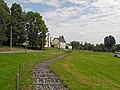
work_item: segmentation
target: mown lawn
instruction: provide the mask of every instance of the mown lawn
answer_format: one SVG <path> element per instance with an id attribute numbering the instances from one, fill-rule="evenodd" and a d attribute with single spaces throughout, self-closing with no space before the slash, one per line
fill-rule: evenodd
<path id="1" fill-rule="evenodd" d="M 89 51 L 74 51 L 70 53 L 65 57 L 64 58 L 57 61 L 53 62 L 50 66 L 54 73 L 59 76 L 66 86 L 71 90 L 120 90 L 120 58 L 116 58 L 112 53 L 100 53 Z"/>
<path id="2" fill-rule="evenodd" d="M 42 52 L 30 52 L 24 53 L 8 54 L 0 54 L 0 90 L 16 90 L 15 88 L 15 84 L 16 74 L 19 73 L 19 69 L 20 65 L 22 65 L 25 67 L 20 71 L 22 72 L 21 76 L 22 76 L 20 80 L 20 84 L 21 82 L 23 83 L 23 87 L 21 84 L 20 86 L 20 90 L 22 90 L 21 87 L 21 85 L 24 89 L 25 90 L 30 90 L 32 86 L 31 87 L 32 81 L 32 72 L 33 68 L 35 65 L 36 64 L 44 60 L 46 60 L 56 56 L 57 55 L 63 53 L 62 51 L 55 49 L 49 49 L 51 50 L 46 50 Z"/>

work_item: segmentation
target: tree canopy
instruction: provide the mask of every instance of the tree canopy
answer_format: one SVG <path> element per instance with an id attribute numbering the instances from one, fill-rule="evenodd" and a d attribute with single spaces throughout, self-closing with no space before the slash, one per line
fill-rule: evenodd
<path id="1" fill-rule="evenodd" d="M 111 49 L 113 45 L 114 46 L 116 43 L 115 38 L 111 35 L 108 36 L 104 38 L 104 43 L 105 47 L 108 47 L 106 48 Z"/>
<path id="2" fill-rule="evenodd" d="M 25 27 L 24 23 L 25 25 L 24 20 L 25 22 L 24 18 L 25 16 L 23 14 L 22 9 L 20 5 L 21 4 L 17 4 L 16 3 L 12 4 L 12 6 L 10 10 L 11 10 L 10 13 L 11 11 L 11 15 L 12 21 L 11 19 L 12 23 L 12 29 L 13 37 L 12 35 L 13 39 L 13 45 L 19 45 L 25 42 L 26 38 L 25 40 Z"/>
<path id="3" fill-rule="evenodd" d="M 48 31 L 47 27 L 42 19 L 42 17 L 39 13 L 35 12 L 37 13 L 31 12 L 27 12 L 26 17 L 27 18 L 26 23 L 26 28 L 28 35 L 29 46 L 31 47 L 38 46 L 36 47 L 41 46 L 42 48 L 42 44 L 41 44 L 44 40 L 45 42 L 45 36 Z"/>
<path id="4" fill-rule="evenodd" d="M 0 45 L 2 45 L 4 41 L 8 40 L 7 39 L 6 34 L 8 23 L 9 19 L 8 21 L 9 17 L 9 9 L 5 2 L 2 0 L 0 0 Z"/>
<path id="5" fill-rule="evenodd" d="M 6 3 L 2 0 L 0 0 L 0 45 L 10 45 L 10 41 L 11 29 L 12 31 L 12 39 L 13 37 L 12 41 L 13 45 L 21 45 L 25 42 L 27 41 L 29 47 L 41 47 L 42 43 L 46 44 L 45 43 L 45 40 L 46 34 L 48 31 L 48 29 L 42 17 L 39 13 L 35 12 L 32 12 L 32 11 L 25 13 L 27 12 L 23 11 L 21 5 L 16 3 L 13 3 L 10 9 L 8 7 Z"/>
<path id="6" fill-rule="evenodd" d="M 73 49 L 79 49 L 79 47 L 80 43 L 77 41 L 72 41 L 71 44 Z"/>

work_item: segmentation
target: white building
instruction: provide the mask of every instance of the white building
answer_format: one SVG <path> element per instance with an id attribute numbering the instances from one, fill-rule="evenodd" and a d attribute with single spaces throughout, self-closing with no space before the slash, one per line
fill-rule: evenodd
<path id="1" fill-rule="evenodd" d="M 68 43 L 66 45 L 66 49 L 72 49 L 72 45 Z"/>
<path id="2" fill-rule="evenodd" d="M 66 47 L 66 42 L 63 36 L 58 37 L 60 38 L 54 38 L 52 42 L 52 47 L 55 47 L 65 49 Z"/>
<path id="3" fill-rule="evenodd" d="M 51 47 L 51 37 L 49 33 L 48 33 L 46 37 L 46 42 L 45 47 Z"/>

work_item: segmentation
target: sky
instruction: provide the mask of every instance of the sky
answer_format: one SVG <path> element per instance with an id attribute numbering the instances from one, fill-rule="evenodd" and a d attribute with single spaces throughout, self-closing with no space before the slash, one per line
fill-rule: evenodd
<path id="1" fill-rule="evenodd" d="M 5 0 L 7 3 L 9 7 L 13 4 L 11 3 L 17 3 L 21 4 L 22 8 L 28 12 L 29 11 L 39 12 L 43 17 L 49 29 L 50 35 L 51 33 L 52 38 L 61 36 L 62 35 L 64 36 L 67 42 L 70 42 L 74 40 L 76 41 L 83 42 L 87 42 L 96 44 L 99 43 L 103 43 L 106 36 L 111 35 L 115 37 L 117 43 L 120 43 L 120 0 Z"/>

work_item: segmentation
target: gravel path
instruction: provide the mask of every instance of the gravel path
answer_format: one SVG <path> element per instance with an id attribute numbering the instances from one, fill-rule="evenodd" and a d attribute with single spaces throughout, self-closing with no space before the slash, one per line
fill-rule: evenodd
<path id="1" fill-rule="evenodd" d="M 50 63 L 61 58 L 65 56 L 66 55 L 60 55 L 56 57 L 49 60 L 43 62 L 36 65 L 33 71 L 33 84 L 35 88 L 35 90 L 65 90 L 65 89 L 64 85 L 63 85 L 55 74 L 50 70 L 49 65 Z"/>

